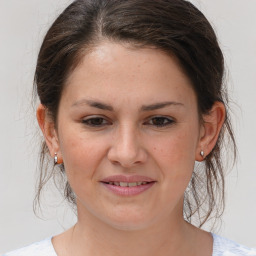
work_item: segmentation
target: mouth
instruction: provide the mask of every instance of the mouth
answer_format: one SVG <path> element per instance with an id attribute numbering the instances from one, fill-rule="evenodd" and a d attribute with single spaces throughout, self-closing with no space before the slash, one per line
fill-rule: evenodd
<path id="1" fill-rule="evenodd" d="M 134 176 L 114 175 L 116 176 L 111 176 L 104 179 L 101 182 L 104 186 L 106 188 L 113 193 L 120 196 L 134 196 L 142 193 L 150 189 L 156 182 L 156 181 L 148 177 L 135 175 Z"/>
<path id="2" fill-rule="evenodd" d="M 150 183 L 152 183 L 155 181 L 150 182 L 142 181 L 138 182 L 103 182 L 103 183 L 116 186 L 125 187 L 134 187 L 139 186 L 146 185 Z"/>

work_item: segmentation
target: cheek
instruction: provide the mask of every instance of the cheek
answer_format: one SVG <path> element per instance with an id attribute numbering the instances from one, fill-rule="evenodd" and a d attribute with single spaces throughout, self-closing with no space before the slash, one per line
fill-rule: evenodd
<path id="1" fill-rule="evenodd" d="M 189 160 L 195 160 L 194 158 L 197 144 L 196 140 L 196 136 L 192 137 L 190 133 L 185 131 L 186 132 L 171 135 L 166 137 L 159 140 L 152 141 L 154 146 L 153 147 L 153 156 L 158 157 L 156 158 L 160 159 L 165 162 L 185 164 Z M 182 159 L 186 160 L 187 161 L 182 161 Z"/>
<path id="2" fill-rule="evenodd" d="M 63 157 L 64 164 L 66 173 L 68 177 L 70 184 L 84 183 L 94 178 L 94 173 L 101 161 L 104 156 L 105 149 L 102 147 L 103 143 L 97 139 L 93 139 L 83 135 L 83 133 L 79 134 L 74 132 L 67 132 L 62 134 L 61 142 L 60 146 Z M 74 134 L 78 134 L 75 137 Z"/>
<path id="3" fill-rule="evenodd" d="M 153 143 L 151 142 L 153 146 L 152 157 L 157 164 L 160 168 L 162 173 L 163 180 L 168 183 L 172 182 L 174 186 L 185 186 L 189 181 L 191 177 L 194 168 L 195 158 L 195 154 L 197 143 L 196 134 L 195 132 L 195 137 L 191 136 L 192 130 L 185 129 L 181 131 L 183 132 L 174 133 L 167 137 L 160 140 L 157 140 Z"/>

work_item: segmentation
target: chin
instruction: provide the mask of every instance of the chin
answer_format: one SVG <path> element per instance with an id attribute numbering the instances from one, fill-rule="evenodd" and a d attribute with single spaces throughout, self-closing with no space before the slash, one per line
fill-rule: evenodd
<path id="1" fill-rule="evenodd" d="M 141 230 L 146 228 L 153 224 L 155 219 L 153 216 L 149 216 L 138 212 L 134 213 L 135 212 L 124 211 L 126 212 L 111 214 L 108 219 L 105 219 L 105 222 L 114 228 L 118 230 L 129 231 Z"/>
<path id="2" fill-rule="evenodd" d="M 89 205 L 83 204 L 78 204 L 78 208 L 79 212 L 78 216 L 82 217 L 83 215 L 88 217 L 91 223 L 105 224 L 108 226 L 118 230 L 129 231 L 141 230 L 153 225 L 159 218 L 159 213 L 154 212 L 152 208 L 135 205 L 117 205 L 113 207 L 113 205 L 109 206 L 110 205 L 101 205 L 101 207 L 90 207 Z"/>

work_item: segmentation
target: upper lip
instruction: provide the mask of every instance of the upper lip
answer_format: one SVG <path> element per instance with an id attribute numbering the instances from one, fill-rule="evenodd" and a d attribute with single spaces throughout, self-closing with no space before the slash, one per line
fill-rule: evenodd
<path id="1" fill-rule="evenodd" d="M 137 182 L 153 182 L 156 181 L 151 178 L 146 176 L 135 175 L 131 176 L 119 175 L 112 175 L 114 176 L 109 176 L 100 181 L 103 182 L 124 182 L 128 183 Z"/>

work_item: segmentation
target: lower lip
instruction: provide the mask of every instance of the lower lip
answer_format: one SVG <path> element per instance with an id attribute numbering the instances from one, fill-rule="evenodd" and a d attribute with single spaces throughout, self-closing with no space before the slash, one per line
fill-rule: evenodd
<path id="1" fill-rule="evenodd" d="M 151 182 L 144 185 L 140 185 L 132 187 L 124 187 L 113 185 L 112 185 L 105 183 L 102 182 L 103 185 L 108 189 L 118 195 L 125 196 L 134 196 L 142 193 L 152 187 L 156 182 Z"/>

